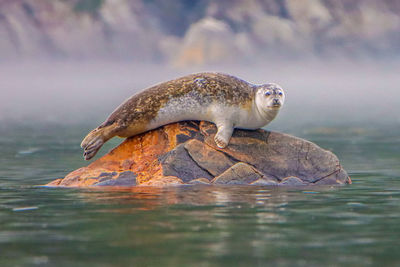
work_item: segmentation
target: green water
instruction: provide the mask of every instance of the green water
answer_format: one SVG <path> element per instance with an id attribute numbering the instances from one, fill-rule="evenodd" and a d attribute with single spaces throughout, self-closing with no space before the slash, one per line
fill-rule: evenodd
<path id="1" fill-rule="evenodd" d="M 168 188 L 139 188 L 123 191 L 110 191 L 46 188 L 37 186 L 62 176 L 86 163 L 81 159 L 80 140 L 87 130 L 87 126 L 5 126 L 0 128 L 0 266 L 222 266 L 338 266 L 400 266 L 400 146 L 400 129 L 395 127 L 379 127 L 364 129 L 350 129 L 344 126 L 338 128 L 309 131 L 294 129 L 287 131 L 306 138 L 337 154 L 353 181 L 352 185 L 336 187 L 292 188 L 187 186 Z M 103 152 L 117 144 L 117 140 L 107 145 Z"/>

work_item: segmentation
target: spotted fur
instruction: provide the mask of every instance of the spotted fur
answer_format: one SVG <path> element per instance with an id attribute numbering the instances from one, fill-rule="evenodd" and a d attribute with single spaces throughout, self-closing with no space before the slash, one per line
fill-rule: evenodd
<path id="1" fill-rule="evenodd" d="M 126 137 L 133 136 L 169 123 L 185 120 L 208 120 L 227 130 L 220 130 L 225 132 L 220 141 L 221 147 L 227 144 L 234 128 L 255 129 L 261 127 L 276 117 L 277 111 L 269 111 L 265 114 L 254 114 L 256 94 L 261 90 L 281 90 L 279 86 L 272 84 L 257 86 L 230 75 L 218 73 L 197 73 L 155 85 L 132 96 L 123 103 L 107 118 L 105 122 L 95 129 L 83 140 L 81 145 L 85 150 L 85 159 L 90 159 L 106 141 L 114 136 Z"/>

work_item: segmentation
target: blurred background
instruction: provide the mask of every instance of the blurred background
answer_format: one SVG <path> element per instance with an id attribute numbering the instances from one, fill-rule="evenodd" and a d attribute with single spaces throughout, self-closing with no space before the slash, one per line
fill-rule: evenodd
<path id="1" fill-rule="evenodd" d="M 398 249 L 400 231 L 400 0 L 92 0 L 0 0 L 0 266 L 123 266 L 135 264 L 139 266 L 255 266 L 340 266 L 400 266 Z M 92 129 L 100 124 L 124 99 L 151 85 L 198 71 L 217 71 L 232 74 L 253 83 L 277 82 L 287 93 L 285 105 L 276 119 L 265 128 L 299 136 L 335 153 L 353 180 L 353 185 L 331 188 L 212 187 L 135 188 L 122 191 L 38 187 L 89 163 L 82 160 L 81 139 Z M 115 138 L 105 144 L 96 158 L 106 153 L 122 140 Z"/>
<path id="2" fill-rule="evenodd" d="M 271 127 L 284 131 L 288 123 L 301 125 L 326 122 L 342 124 L 400 124 L 399 109 L 400 2 L 393 0 L 298 0 L 294 1 L 274 0 L 224 0 L 174 1 L 152 0 L 0 0 L 0 121 L 15 122 L 85 123 L 92 122 L 91 126 L 96 126 L 123 100 L 138 91 L 156 83 L 197 71 L 217 71 L 230 73 L 254 83 L 277 82 L 287 90 L 287 103 L 279 119 Z"/>
<path id="3" fill-rule="evenodd" d="M 364 58 L 389 58 L 398 57 L 399 50 L 400 2 L 393 0 L 300 0 L 296 1 L 274 0 L 223 0 L 219 1 L 205 0 L 192 1 L 186 0 L 169 1 L 157 0 L 25 0 L 1 0 L 0 5 L 0 53 L 2 60 L 25 59 L 76 59 L 80 60 L 99 59 L 164 63 L 181 67 L 214 63 L 262 63 L 267 60 L 278 59 L 343 58 L 359 59 Z"/>

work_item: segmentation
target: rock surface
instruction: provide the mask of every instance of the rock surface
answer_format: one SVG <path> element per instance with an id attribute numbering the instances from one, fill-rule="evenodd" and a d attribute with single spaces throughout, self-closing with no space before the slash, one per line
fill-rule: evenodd
<path id="1" fill-rule="evenodd" d="M 285 134 L 266 131 L 261 129 L 254 131 L 236 130 L 227 148 L 221 149 L 216 146 L 213 139 L 216 132 L 216 125 L 206 122 L 196 122 L 188 121 L 167 125 L 146 133 L 126 139 L 123 143 L 89 165 L 73 171 L 64 178 L 49 182 L 48 186 L 84 187 L 89 186 L 156 186 L 190 184 L 247 185 L 301 186 L 325 184 L 343 184 L 352 182 L 335 155 L 308 141 Z"/>

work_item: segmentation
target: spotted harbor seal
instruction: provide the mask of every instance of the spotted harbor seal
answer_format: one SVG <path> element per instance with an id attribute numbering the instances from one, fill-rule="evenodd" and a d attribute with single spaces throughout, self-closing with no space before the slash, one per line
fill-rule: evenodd
<path id="1" fill-rule="evenodd" d="M 144 90 L 134 95 L 121 104 L 102 124 L 90 132 L 82 141 L 81 146 L 84 150 L 84 160 L 92 159 L 104 143 L 115 136 L 124 137 L 130 137 L 159 127 L 171 123 L 186 120 L 202 120 L 215 123 L 218 129 L 214 139 L 218 147 L 225 148 L 228 144 L 234 128 L 249 129 L 257 129 L 266 125 L 275 118 L 283 104 L 285 99 L 284 91 L 279 85 L 272 83 L 260 85 L 254 85 L 230 75 L 219 73 L 201 73 L 184 76 L 180 78 L 159 84 Z"/>

